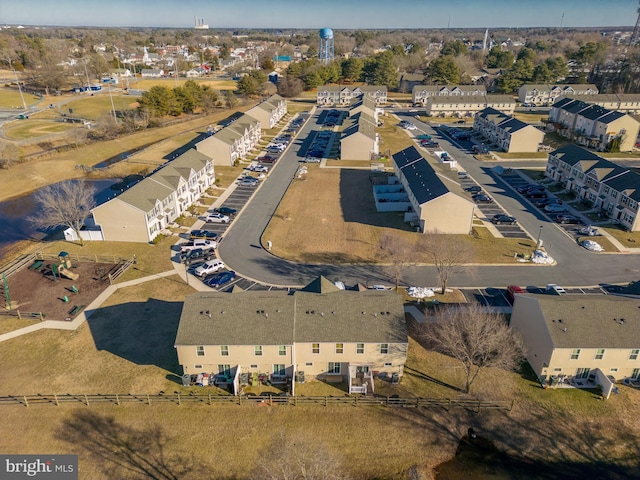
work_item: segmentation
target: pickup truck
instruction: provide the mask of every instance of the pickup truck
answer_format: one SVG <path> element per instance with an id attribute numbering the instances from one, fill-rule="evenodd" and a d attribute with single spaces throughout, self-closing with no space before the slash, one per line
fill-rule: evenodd
<path id="1" fill-rule="evenodd" d="M 190 264 L 195 261 L 202 260 L 208 260 L 214 255 L 214 251 L 206 251 L 201 248 L 196 248 L 181 254 L 180 257 L 181 262 L 186 264 Z"/>
<path id="2" fill-rule="evenodd" d="M 202 249 L 207 252 L 213 252 L 216 247 L 217 249 L 217 242 L 211 240 L 195 239 L 197 240 L 190 241 L 179 245 L 180 247 L 181 253 L 186 253 L 190 251 L 198 248 Z"/>

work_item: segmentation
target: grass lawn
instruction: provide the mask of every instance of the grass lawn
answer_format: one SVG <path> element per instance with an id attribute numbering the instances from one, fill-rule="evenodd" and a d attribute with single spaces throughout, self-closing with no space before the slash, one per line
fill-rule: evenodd
<path id="1" fill-rule="evenodd" d="M 524 168 L 522 169 L 518 169 L 518 172 L 520 172 L 531 178 L 531 180 L 538 182 L 545 179 L 545 168 L 534 169 L 528 168 Z"/>
<path id="2" fill-rule="evenodd" d="M 387 152 L 393 154 L 415 144 L 415 143 L 409 136 L 404 129 L 398 126 L 398 120 L 393 116 L 385 116 L 380 118 L 383 121 L 384 125 L 375 129 L 380 136 L 380 153 Z"/>
<path id="3" fill-rule="evenodd" d="M 183 78 L 179 78 L 177 83 L 175 79 L 150 78 L 140 79 L 142 78 L 129 79 L 129 88 L 143 90 L 147 90 L 154 86 L 164 86 L 170 89 L 174 88 L 178 85 L 183 86 L 188 80 L 192 80 L 199 84 L 207 85 L 216 90 L 235 90 L 237 87 L 237 82 L 233 80 L 210 78 L 207 77 L 203 78 L 195 78 L 191 79 Z M 121 86 L 126 85 L 126 81 L 121 82 Z"/>
<path id="4" fill-rule="evenodd" d="M 138 104 L 136 98 L 129 95 L 120 95 L 112 94 L 110 99 L 110 95 L 107 92 L 92 96 L 79 95 L 73 98 L 75 99 L 68 102 L 58 109 L 58 114 L 67 113 L 70 107 L 73 111 L 72 116 L 94 120 L 98 120 L 103 114 L 112 112 L 111 98 L 113 101 L 113 107 L 118 111 L 135 109 Z"/>
<path id="5" fill-rule="evenodd" d="M 22 113 L 24 110 L 23 103 L 23 99 L 27 106 L 27 108 L 38 103 L 41 99 L 39 97 L 32 94 L 27 93 L 23 91 L 21 96 L 16 84 L 16 87 L 8 87 L 4 86 L 0 87 L 0 107 L 12 109 L 16 108 L 16 114 Z M 8 75 L 13 76 L 12 72 Z"/>
<path id="6" fill-rule="evenodd" d="M 31 118 L 10 123 L 4 127 L 4 133 L 9 140 L 20 140 L 29 139 L 35 136 L 40 136 L 67 132 L 76 128 L 82 128 L 75 124 L 62 123 L 44 119 Z"/>
<path id="7" fill-rule="evenodd" d="M 510 159 L 514 160 L 519 159 L 548 159 L 548 152 L 515 152 L 511 153 L 505 152 L 496 152 L 496 155 L 503 159 Z"/>
<path id="8" fill-rule="evenodd" d="M 379 249 L 379 237 L 388 229 L 416 244 L 422 236 L 411 231 L 405 223 L 401 212 L 379 213 L 375 210 L 368 171 L 351 169 L 328 169 L 311 168 L 303 180 L 294 180 L 264 233 L 273 243 L 273 254 L 298 262 L 345 262 L 354 263 L 385 262 L 385 258 Z M 518 239 L 494 238 L 486 228 L 475 227 L 476 237 L 465 235 L 450 235 L 452 241 L 467 243 L 474 252 L 474 263 L 513 263 L 514 253 L 530 253 L 534 245 L 533 241 Z M 418 251 L 416 261 L 420 263 L 428 263 L 429 259 Z M 307 215 L 312 209 L 315 215 Z"/>
<path id="9" fill-rule="evenodd" d="M 547 119 L 549 115 L 545 116 L 540 114 L 515 112 L 512 116 L 526 123 L 540 123 L 543 119 Z"/>
<path id="10" fill-rule="evenodd" d="M 623 245 L 630 248 L 640 248 L 640 232 L 629 232 L 622 229 L 616 225 L 605 225 L 597 227 L 600 229 L 605 230 L 615 238 Z"/>

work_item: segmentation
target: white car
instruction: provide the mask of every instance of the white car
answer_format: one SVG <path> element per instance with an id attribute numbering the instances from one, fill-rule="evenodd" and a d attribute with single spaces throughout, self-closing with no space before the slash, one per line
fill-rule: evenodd
<path id="1" fill-rule="evenodd" d="M 405 129 L 410 130 L 415 130 L 418 128 L 415 125 L 410 123 L 405 126 Z"/>
<path id="2" fill-rule="evenodd" d="M 247 170 L 255 172 L 265 172 L 265 173 L 269 171 L 269 169 L 267 166 L 251 164 L 248 168 L 247 166 Z"/>
<path id="3" fill-rule="evenodd" d="M 549 293 L 557 295 L 563 295 L 567 293 L 565 289 L 561 287 L 556 284 L 547 284 L 546 287 L 546 292 Z"/>
<path id="4" fill-rule="evenodd" d="M 590 251 L 592 251 L 599 252 L 604 251 L 604 248 L 598 243 L 594 241 L 590 240 L 584 240 L 580 242 L 581 246 Z"/>
<path id="5" fill-rule="evenodd" d="M 200 277 L 204 277 L 208 275 L 219 271 L 225 268 L 225 264 L 220 260 L 211 260 L 204 263 L 195 269 L 194 274 Z"/>
<path id="6" fill-rule="evenodd" d="M 230 219 L 231 218 L 227 216 L 219 213 L 214 213 L 207 216 L 205 221 L 208 223 L 228 223 Z"/>

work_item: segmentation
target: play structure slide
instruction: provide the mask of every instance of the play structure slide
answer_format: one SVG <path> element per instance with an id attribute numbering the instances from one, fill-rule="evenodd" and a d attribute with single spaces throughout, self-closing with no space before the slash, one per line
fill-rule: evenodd
<path id="1" fill-rule="evenodd" d="M 72 280 L 76 280 L 79 278 L 79 274 L 75 273 L 74 273 L 69 270 L 63 265 L 58 265 L 58 271 L 59 275 L 63 276 Z"/>

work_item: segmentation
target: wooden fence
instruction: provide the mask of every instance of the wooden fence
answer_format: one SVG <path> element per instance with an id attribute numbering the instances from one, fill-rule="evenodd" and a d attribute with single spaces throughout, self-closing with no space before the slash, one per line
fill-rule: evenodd
<path id="1" fill-rule="evenodd" d="M 308 405 L 323 406 L 338 405 L 361 406 L 376 406 L 418 408 L 442 408 L 448 410 L 455 408 L 461 408 L 478 412 L 484 409 L 512 411 L 514 401 L 490 401 L 467 399 L 373 397 L 365 396 L 293 396 L 277 395 L 243 396 L 200 394 L 177 394 L 88 394 L 76 395 L 68 394 L 9 396 L 0 397 L 0 406 L 7 405 L 22 405 L 27 407 L 35 405 L 45 405 L 80 404 L 88 406 L 94 404 L 106 404 L 121 405 L 127 403 L 150 405 L 169 404 L 179 405 L 186 404 L 219 405 L 225 404 L 229 405 L 270 406 L 276 405 L 289 406 L 301 406 Z"/>

